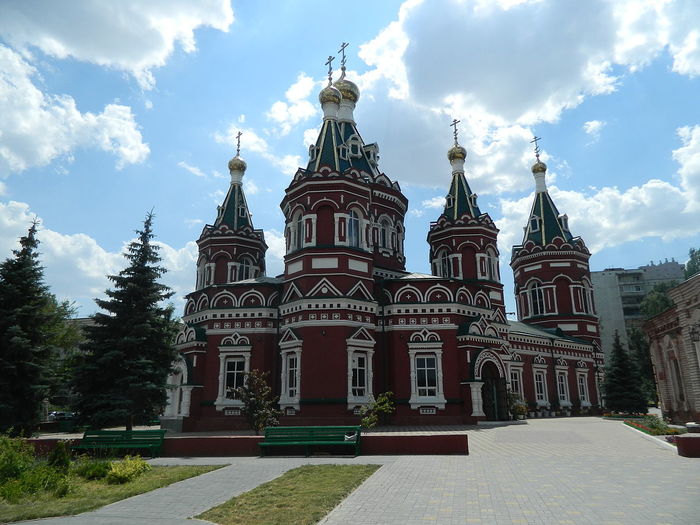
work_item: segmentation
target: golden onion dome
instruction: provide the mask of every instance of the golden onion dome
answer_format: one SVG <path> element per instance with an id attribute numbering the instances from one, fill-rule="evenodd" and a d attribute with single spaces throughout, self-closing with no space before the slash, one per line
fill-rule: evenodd
<path id="1" fill-rule="evenodd" d="M 329 85 L 320 91 L 319 96 L 319 100 L 321 104 L 329 102 L 340 104 L 341 98 L 342 96 L 340 91 L 336 87 Z"/>
<path id="2" fill-rule="evenodd" d="M 233 172 L 234 171 L 238 171 L 245 172 L 247 165 L 245 161 L 238 155 L 237 155 L 231 159 L 228 164 L 229 171 Z"/>
<path id="3" fill-rule="evenodd" d="M 453 147 L 448 150 L 447 156 L 450 161 L 457 159 L 462 159 L 462 160 L 466 159 L 467 153 L 465 148 L 457 144 L 456 143 Z"/>
<path id="4" fill-rule="evenodd" d="M 356 84 L 351 81 L 344 78 L 342 78 L 333 84 L 339 90 L 341 94 L 343 99 L 348 100 L 356 104 L 359 99 L 360 95 L 359 89 Z"/>
<path id="5" fill-rule="evenodd" d="M 547 169 L 547 168 L 546 164 L 538 159 L 536 163 L 532 165 L 532 173 L 545 173 Z"/>

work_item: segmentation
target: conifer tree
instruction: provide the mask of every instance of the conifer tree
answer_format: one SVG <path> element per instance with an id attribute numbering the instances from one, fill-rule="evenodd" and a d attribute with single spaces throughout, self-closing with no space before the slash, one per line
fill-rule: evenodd
<path id="1" fill-rule="evenodd" d="M 138 239 L 129 244 L 125 256 L 129 264 L 120 274 L 108 276 L 114 287 L 106 291 L 107 299 L 96 299 L 96 303 L 103 311 L 93 315 L 94 325 L 86 328 L 87 341 L 83 347 L 85 354 L 75 371 L 74 386 L 77 397 L 76 407 L 82 421 L 96 427 L 124 424 L 129 431 L 135 424 L 145 424 L 161 413 L 166 403 L 166 383 L 176 355 L 172 343 L 175 327 L 171 306 L 163 306 L 161 302 L 172 296 L 173 291 L 157 281 L 165 273 L 165 269 L 159 266 L 160 259 L 157 246 L 153 244 L 152 222 L 154 214 L 148 213 L 142 230 L 137 230 Z"/>
<path id="2" fill-rule="evenodd" d="M 627 413 L 645 413 L 647 409 L 647 403 L 641 387 L 640 376 L 635 363 L 621 344 L 618 333 L 616 331 L 612 351 L 606 367 L 606 373 L 604 382 L 605 404 L 608 410 Z"/>
<path id="3" fill-rule="evenodd" d="M 43 270 L 38 259 L 37 223 L 33 222 L 26 236 L 20 238 L 20 248 L 13 251 L 14 256 L 7 259 L 0 265 L 0 431 L 11 429 L 14 434 L 29 434 L 39 421 L 41 403 L 47 387 L 46 366 L 49 351 L 46 342 L 47 337 L 44 328 L 50 317 L 48 309 L 48 289 L 43 281 Z"/>

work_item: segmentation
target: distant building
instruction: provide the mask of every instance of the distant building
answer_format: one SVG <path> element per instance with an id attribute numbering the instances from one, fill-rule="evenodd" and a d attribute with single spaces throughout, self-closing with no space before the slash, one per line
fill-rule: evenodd
<path id="1" fill-rule="evenodd" d="M 660 396 L 661 407 L 664 414 L 675 422 L 700 421 L 700 273 L 670 290 L 668 294 L 675 304 L 674 307 L 648 320 L 644 325 L 644 329 L 650 340 L 650 350 Z"/>
<path id="2" fill-rule="evenodd" d="M 652 290 L 654 286 L 660 283 L 681 283 L 684 279 L 684 266 L 674 260 L 651 264 L 634 269 L 611 268 L 601 271 L 591 272 L 596 307 L 599 317 L 601 346 L 606 355 L 610 354 L 616 330 L 619 334 L 622 344 L 627 348 L 628 343 L 627 332 L 632 328 L 641 329 L 644 319 L 640 311 L 640 304 L 645 295 Z"/>

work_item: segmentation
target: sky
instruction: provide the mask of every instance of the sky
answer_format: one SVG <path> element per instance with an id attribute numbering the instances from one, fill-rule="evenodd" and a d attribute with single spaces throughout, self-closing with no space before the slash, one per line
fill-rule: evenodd
<path id="1" fill-rule="evenodd" d="M 284 220 L 279 205 L 297 167 L 307 165 L 308 145 L 314 141 L 322 118 L 317 96 L 328 74 L 324 62 L 346 42 L 348 75 L 362 90 L 355 117 L 365 143 L 379 143 L 381 170 L 400 184 L 409 201 L 406 229 L 407 270 L 430 274 L 426 237 L 430 222 L 439 218 L 452 173 L 445 154 L 452 144 L 452 119 L 459 119 L 460 143 L 467 148 L 466 175 L 483 211 L 489 213 L 498 226 L 501 273 L 510 312 L 514 307 L 510 251 L 521 240 L 534 192 L 532 137 L 540 136 L 541 157 L 548 165 L 547 186 L 560 212 L 568 214 L 571 233 L 582 236 L 591 252 L 591 271 L 614 267 L 632 268 L 669 259 L 686 262 L 689 247 L 700 247 L 700 8 L 698 1 L 586 0 L 361 0 L 337 4 L 313 0 L 78 0 L 71 2 L 4 0 L 0 4 L 0 261 L 10 256 L 34 219 L 40 220 L 40 251 L 47 285 L 58 298 L 74 301 L 80 317 L 90 315 L 110 284 L 106 276 L 124 268 L 123 250 L 150 210 L 155 212 L 154 229 L 167 272 L 163 280 L 176 291 L 172 300 L 179 313 L 195 283 L 196 240 L 205 224 L 212 223 L 230 182 L 226 163 L 235 153 L 235 134 L 242 130 L 241 153 L 249 165 L 243 183 L 255 226 L 266 231 L 268 276 L 283 272 Z"/>

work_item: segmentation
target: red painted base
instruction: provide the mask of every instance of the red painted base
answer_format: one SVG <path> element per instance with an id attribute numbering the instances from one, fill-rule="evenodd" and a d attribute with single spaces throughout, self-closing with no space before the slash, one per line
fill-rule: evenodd
<path id="1" fill-rule="evenodd" d="M 678 436 L 676 442 L 679 456 L 688 457 L 700 458 L 700 434 L 687 434 Z"/>

